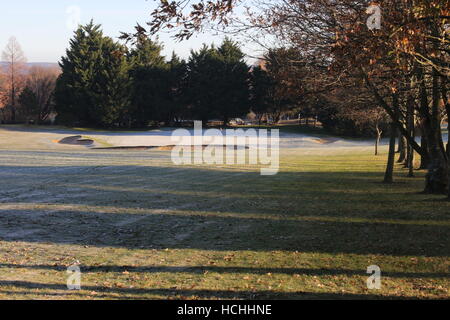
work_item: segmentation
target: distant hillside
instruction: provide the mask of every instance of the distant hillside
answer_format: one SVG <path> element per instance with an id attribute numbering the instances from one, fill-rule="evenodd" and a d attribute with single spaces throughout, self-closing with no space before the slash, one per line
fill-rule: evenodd
<path id="1" fill-rule="evenodd" d="M 29 68 L 33 67 L 52 68 L 58 68 L 59 66 L 59 64 L 58 63 L 42 62 L 31 62 L 26 64 Z M 7 66 L 7 63 L 5 62 L 0 61 L 0 68 L 2 69 Z"/>
<path id="2" fill-rule="evenodd" d="M 34 66 L 42 67 L 46 68 L 50 68 L 59 67 L 59 64 L 57 63 L 38 62 L 31 62 L 26 64 L 31 67 Z"/>

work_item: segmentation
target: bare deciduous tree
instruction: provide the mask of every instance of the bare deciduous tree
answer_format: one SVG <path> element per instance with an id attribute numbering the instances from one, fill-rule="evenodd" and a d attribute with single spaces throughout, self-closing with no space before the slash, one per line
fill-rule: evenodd
<path id="1" fill-rule="evenodd" d="M 53 96 L 57 78 L 61 71 L 59 68 L 54 68 L 32 67 L 27 77 L 26 84 L 26 88 L 28 89 L 28 93 L 32 93 L 35 106 L 31 109 L 29 105 L 28 106 L 20 105 L 24 109 L 23 113 L 27 116 L 28 120 L 32 120 L 38 122 L 46 121 L 54 110 L 54 105 Z M 19 103 L 21 103 L 22 94 L 19 97 Z"/>
<path id="2" fill-rule="evenodd" d="M 26 66 L 26 58 L 23 52 L 19 43 L 15 37 L 11 37 L 8 42 L 6 47 L 2 54 L 2 60 L 6 63 L 5 74 L 6 72 L 5 79 L 6 77 L 5 83 L 7 94 L 7 104 L 11 109 L 11 121 L 14 122 L 16 117 L 16 99 L 18 94 L 20 90 L 21 83 L 23 79 L 24 74 L 24 70 Z"/>

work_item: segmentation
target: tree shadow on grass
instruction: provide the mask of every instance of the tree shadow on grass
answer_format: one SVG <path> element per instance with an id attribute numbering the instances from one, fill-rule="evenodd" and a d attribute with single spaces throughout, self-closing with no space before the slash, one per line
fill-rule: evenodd
<path id="1" fill-rule="evenodd" d="M 259 268 L 243 267 L 203 266 L 147 266 L 107 265 L 97 266 L 81 265 L 81 273 L 121 273 L 125 272 L 132 273 L 174 273 L 179 274 L 183 273 L 192 274 L 217 273 L 222 274 L 229 274 L 236 273 L 262 275 L 271 274 L 297 275 L 310 276 L 338 276 L 342 275 L 349 276 L 366 276 L 365 270 L 338 269 L 328 268 L 313 269 L 309 268 L 277 268 L 257 267 Z M 416 272 L 396 272 L 382 271 L 382 277 L 401 278 L 450 278 L 450 273 Z M 13 264 L 0 263 L 0 268 L 21 269 L 43 270 L 54 271 L 66 271 L 67 266 L 41 265 Z"/>
<path id="2" fill-rule="evenodd" d="M 408 297 L 366 294 L 358 294 L 307 292 L 298 291 L 292 292 L 262 291 L 246 291 L 216 290 L 174 289 L 158 288 L 151 289 L 141 288 L 113 288 L 97 286 L 81 286 L 83 291 L 104 293 L 113 293 L 122 295 L 137 295 L 144 299 L 143 295 L 153 295 L 176 298 L 192 298 L 211 299 L 215 298 L 220 299 L 245 299 L 254 300 L 271 299 L 278 300 L 301 299 L 348 299 L 352 300 L 373 299 L 419 299 L 416 297 Z M 25 281 L 0 281 L 0 287 L 13 287 L 28 290 L 48 290 L 67 291 L 67 287 L 63 285 L 43 283 L 36 283 Z M 28 292 L 16 291 L 0 290 L 1 293 L 8 294 L 18 294 L 22 295 Z M 39 291 L 34 291 L 27 294 L 39 295 Z M 43 294 L 48 296 L 49 292 L 43 292 Z"/>
<path id="3" fill-rule="evenodd" d="M 391 190 L 370 186 L 380 175 L 375 172 L 282 172 L 273 177 L 261 177 L 258 172 L 241 172 L 195 168 L 176 168 L 129 166 L 0 166 L 0 177 L 4 181 L 0 192 L 0 239 L 4 241 L 24 241 L 28 242 L 135 248 L 157 248 L 216 250 L 244 250 L 265 251 L 278 250 L 307 252 L 439 256 L 450 256 L 448 215 L 431 212 L 433 218 L 429 219 L 424 211 L 399 206 L 398 194 L 390 194 Z M 364 218 L 361 222 L 351 218 Z M 433 224 L 422 223 L 418 218 Z M 375 219 L 386 219 L 381 223 Z"/>
<path id="4" fill-rule="evenodd" d="M 120 247 L 132 249 L 192 249 L 222 251 L 250 250 L 255 251 L 290 251 L 326 253 L 382 254 L 403 256 L 407 255 L 418 256 L 448 256 L 448 227 L 411 225 L 352 223 L 352 222 L 302 221 L 238 218 L 214 216 L 173 215 L 167 214 L 120 214 L 64 211 L 50 214 L 33 221 L 30 217 L 30 213 L 24 215 L 22 211 L 13 212 L 11 217 L 11 209 L 0 213 L 2 224 L 0 228 L 0 239 L 4 241 L 17 241 L 59 244 L 71 244 L 104 247 Z M 136 222 L 126 226 L 116 226 L 123 220 Z"/>

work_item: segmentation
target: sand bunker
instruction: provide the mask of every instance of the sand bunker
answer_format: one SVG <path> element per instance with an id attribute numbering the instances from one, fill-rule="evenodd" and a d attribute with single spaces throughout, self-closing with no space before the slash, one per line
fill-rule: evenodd
<path id="1" fill-rule="evenodd" d="M 325 145 L 326 144 L 331 144 L 336 142 L 340 140 L 336 138 L 304 138 L 305 141 L 313 142 L 313 143 Z"/>
<path id="2" fill-rule="evenodd" d="M 150 146 L 118 146 L 116 147 L 99 147 L 93 148 L 91 149 L 98 150 L 127 150 L 134 151 L 132 150 L 138 151 L 142 151 L 152 149 L 154 149 L 158 147 Z"/>
<path id="3" fill-rule="evenodd" d="M 150 150 L 167 151 L 171 151 L 177 146 L 173 145 L 169 145 L 165 146 L 129 146 L 107 147 L 102 147 L 94 148 L 92 149 L 99 150 L 122 150 L 139 151 Z M 225 149 L 233 149 L 233 147 L 229 147 L 225 145 L 221 146 L 220 145 L 216 146 L 202 145 L 202 149 L 204 149 L 208 147 L 222 147 Z M 237 150 L 245 149 L 249 149 L 249 147 L 247 147 L 235 146 L 234 149 Z M 187 148 L 191 147 L 192 150 L 194 150 L 196 146 L 182 146 L 183 148 Z"/>
<path id="4" fill-rule="evenodd" d="M 72 145 L 89 146 L 94 144 L 94 141 L 90 139 L 85 139 L 81 136 L 70 136 L 57 141 L 57 143 L 61 144 Z"/>
<path id="5" fill-rule="evenodd" d="M 58 141 L 54 140 L 53 142 L 61 144 L 70 145 L 85 146 L 96 150 L 137 151 L 172 151 L 175 147 L 173 140 L 170 135 L 171 131 L 165 132 L 150 132 L 135 134 L 130 134 L 124 133 L 118 134 L 114 133 L 110 134 L 103 134 L 89 133 L 89 136 L 85 135 L 79 135 L 75 134 Z M 335 137 L 319 137 L 299 135 L 280 136 L 280 138 L 280 148 L 294 148 L 317 147 L 339 146 L 346 141 Z M 234 149 L 247 149 L 258 146 L 258 141 L 250 141 L 247 146 L 241 145 Z M 214 147 L 227 149 L 234 148 L 222 145 L 220 141 L 219 144 L 215 144 Z M 209 145 L 201 145 L 204 150 Z M 188 150 L 190 146 L 187 145 L 183 147 Z M 353 141 L 347 141 L 351 144 Z"/>

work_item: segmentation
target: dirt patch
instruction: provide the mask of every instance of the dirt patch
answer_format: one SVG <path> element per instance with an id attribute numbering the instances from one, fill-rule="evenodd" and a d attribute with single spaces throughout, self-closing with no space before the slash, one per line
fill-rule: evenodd
<path id="1" fill-rule="evenodd" d="M 85 139 L 81 136 L 70 136 L 57 141 L 59 144 L 74 145 L 89 146 L 94 144 L 94 141 L 90 139 Z"/>

